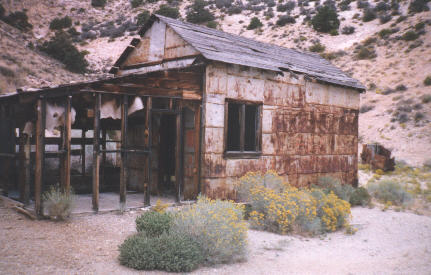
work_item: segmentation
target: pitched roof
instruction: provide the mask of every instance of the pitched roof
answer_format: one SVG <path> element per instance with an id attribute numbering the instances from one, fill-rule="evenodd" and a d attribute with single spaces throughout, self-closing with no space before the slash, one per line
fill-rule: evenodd
<path id="1" fill-rule="evenodd" d="M 151 26 L 155 20 L 160 20 L 170 27 L 181 37 L 204 56 L 206 59 L 211 60 L 263 69 L 280 72 L 285 71 L 291 71 L 307 75 L 319 81 L 354 88 L 364 92 L 365 87 L 357 80 L 348 76 L 348 75 L 325 59 L 314 53 L 301 52 L 296 50 L 265 43 L 213 29 L 177 20 L 159 15 L 152 15 L 151 20 L 141 29 L 140 34 L 143 35 Z M 119 59 L 116 64 L 122 62 Z"/>

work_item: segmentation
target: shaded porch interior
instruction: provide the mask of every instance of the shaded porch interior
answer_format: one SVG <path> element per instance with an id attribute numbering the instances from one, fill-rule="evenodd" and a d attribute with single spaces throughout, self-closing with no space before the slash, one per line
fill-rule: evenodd
<path id="1" fill-rule="evenodd" d="M 199 158 L 201 85 L 202 75 L 201 70 L 189 69 L 149 73 L 143 76 L 113 78 L 106 81 L 93 82 L 20 93 L 13 96 L 0 98 L 0 164 L 4 176 L 1 180 L 2 193 L 25 204 L 40 216 L 44 216 L 42 194 L 54 185 L 58 185 L 64 190 L 73 190 L 76 195 L 75 207 L 78 212 L 121 210 L 147 206 L 159 199 L 163 202 L 172 203 L 195 198 L 199 191 Z M 187 86 L 186 93 L 183 86 Z"/>

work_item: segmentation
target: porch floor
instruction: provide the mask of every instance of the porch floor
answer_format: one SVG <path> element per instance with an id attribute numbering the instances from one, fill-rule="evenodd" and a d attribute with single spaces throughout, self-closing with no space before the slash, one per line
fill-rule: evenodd
<path id="1" fill-rule="evenodd" d="M 120 209 L 119 194 L 114 192 L 105 192 L 99 194 L 99 212 L 106 212 L 115 211 Z M 74 205 L 72 210 L 72 214 L 93 213 L 92 206 L 92 194 L 76 194 L 74 197 Z M 126 210 L 129 209 L 144 208 L 144 193 L 131 192 L 127 192 L 126 197 Z M 169 204 L 171 205 L 176 203 L 174 196 L 150 196 L 150 204 L 155 205 L 157 200 L 160 200 L 164 204 Z M 30 210 L 34 210 L 34 201 L 31 200 L 30 205 L 26 206 L 25 208 Z"/>

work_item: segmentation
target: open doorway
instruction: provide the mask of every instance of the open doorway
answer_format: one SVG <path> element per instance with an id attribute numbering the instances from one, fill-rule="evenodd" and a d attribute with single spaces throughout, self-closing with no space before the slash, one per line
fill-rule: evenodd
<path id="1" fill-rule="evenodd" d="M 177 186 L 175 177 L 176 173 L 176 115 L 172 114 L 160 114 L 159 139 L 160 141 L 158 145 L 159 156 L 158 163 L 158 190 L 161 194 L 171 196 L 175 196 L 177 192 L 176 187 Z"/>

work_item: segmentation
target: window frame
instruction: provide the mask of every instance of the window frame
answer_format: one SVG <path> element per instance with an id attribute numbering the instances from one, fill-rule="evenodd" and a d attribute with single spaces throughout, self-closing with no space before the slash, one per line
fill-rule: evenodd
<path id="1" fill-rule="evenodd" d="M 225 98 L 225 103 L 224 131 L 224 158 L 241 158 L 245 159 L 250 158 L 259 158 L 262 154 L 262 112 L 263 104 L 262 102 L 242 100 L 232 99 Z M 228 112 L 229 108 L 229 104 L 236 104 L 240 105 L 239 110 L 241 118 L 240 125 L 240 151 L 232 151 L 228 150 L 228 130 L 229 114 Z M 256 121 L 255 144 L 255 151 L 244 151 L 245 143 L 245 105 L 252 105 L 257 107 L 256 118 L 255 123 Z"/>

